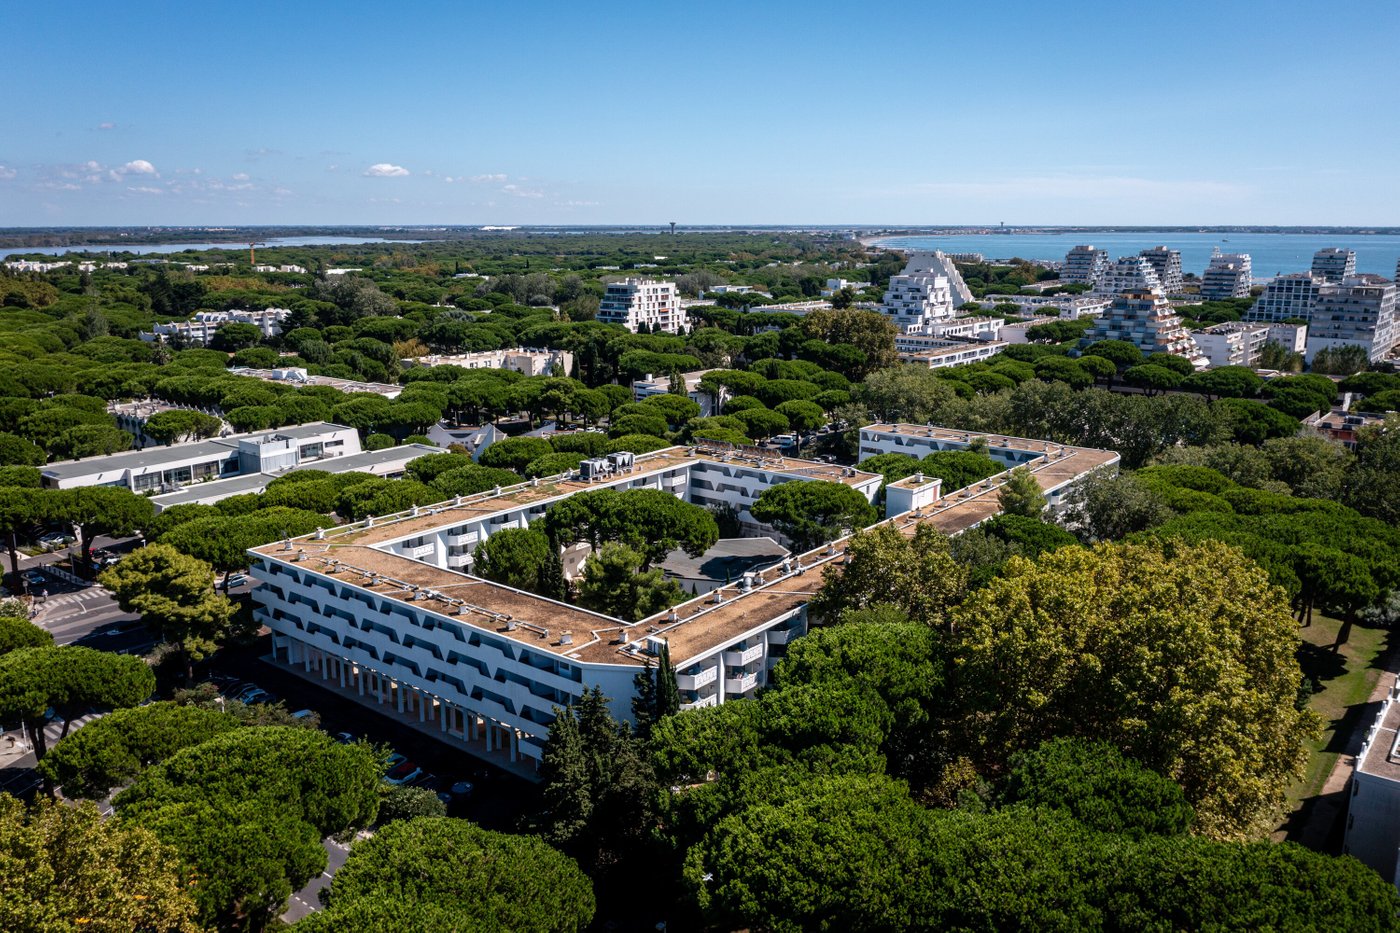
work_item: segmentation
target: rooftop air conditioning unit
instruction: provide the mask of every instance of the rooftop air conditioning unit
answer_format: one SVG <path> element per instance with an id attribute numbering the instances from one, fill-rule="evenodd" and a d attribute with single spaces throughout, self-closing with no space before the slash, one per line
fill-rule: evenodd
<path id="1" fill-rule="evenodd" d="M 573 642 L 572 632 L 566 631 L 561 633 L 559 643 L 562 646 L 571 646 Z"/>

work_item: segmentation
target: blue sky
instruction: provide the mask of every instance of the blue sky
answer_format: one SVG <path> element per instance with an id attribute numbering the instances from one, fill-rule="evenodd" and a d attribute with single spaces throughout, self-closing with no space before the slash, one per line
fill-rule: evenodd
<path id="1" fill-rule="evenodd" d="M 568 3 L 304 2 L 9 4 L 4 15 L 7 78 L 0 113 L 0 225 L 309 223 L 386 224 L 662 223 L 1058 224 L 1400 224 L 1400 2 L 1361 0 L 1325 15 L 1302 1 L 1133 4 Z"/>

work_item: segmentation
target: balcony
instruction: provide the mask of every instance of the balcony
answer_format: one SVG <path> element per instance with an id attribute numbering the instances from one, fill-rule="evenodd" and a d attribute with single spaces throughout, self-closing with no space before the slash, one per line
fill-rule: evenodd
<path id="1" fill-rule="evenodd" d="M 446 542 L 450 545 L 473 545 L 477 543 L 479 539 L 479 533 L 474 531 L 457 534 L 449 534 Z"/>
<path id="2" fill-rule="evenodd" d="M 723 661 L 727 666 L 736 667 L 743 667 L 761 658 L 764 653 L 764 646 L 761 642 L 748 648 L 727 650 L 723 652 Z"/>
<path id="3" fill-rule="evenodd" d="M 770 645 L 784 645 L 788 643 L 795 633 L 792 629 L 776 629 L 770 629 L 767 633 L 767 638 Z"/>
<path id="4" fill-rule="evenodd" d="M 713 683 L 718 679 L 719 671 L 718 667 L 710 667 L 696 674 L 676 674 L 676 680 L 677 688 L 681 690 L 695 690 Z"/>
<path id="5" fill-rule="evenodd" d="M 410 548 L 407 550 L 406 555 L 412 558 L 421 558 L 433 555 L 435 545 L 430 543 Z"/>
<path id="6" fill-rule="evenodd" d="M 758 674 L 756 672 L 733 677 L 728 677 L 724 682 L 726 696 L 732 696 L 745 693 L 752 690 L 757 686 Z"/>
<path id="7" fill-rule="evenodd" d="M 691 710 L 714 706 L 717 706 L 719 702 L 718 694 L 711 694 L 693 701 L 680 703 L 680 709 L 685 710 Z"/>

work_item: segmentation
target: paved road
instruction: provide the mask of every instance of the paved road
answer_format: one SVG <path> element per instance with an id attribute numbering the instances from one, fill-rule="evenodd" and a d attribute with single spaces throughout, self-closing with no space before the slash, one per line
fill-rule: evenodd
<path id="1" fill-rule="evenodd" d="M 328 863 L 326 869 L 303 889 L 293 894 L 288 902 L 286 910 L 280 918 L 286 922 L 292 923 L 312 912 L 321 909 L 319 894 L 321 890 L 330 886 L 334 875 L 345 863 L 349 850 L 348 846 L 331 839 L 325 839 L 323 844 L 327 852 Z"/>

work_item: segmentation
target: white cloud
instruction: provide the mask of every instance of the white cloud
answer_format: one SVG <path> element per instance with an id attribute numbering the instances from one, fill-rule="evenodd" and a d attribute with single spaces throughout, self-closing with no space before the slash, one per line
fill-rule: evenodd
<path id="1" fill-rule="evenodd" d="M 103 122 L 98 125 L 97 129 L 102 130 L 112 130 L 116 128 L 117 124 L 109 121 L 110 122 Z"/>
<path id="2" fill-rule="evenodd" d="M 509 176 L 503 173 L 494 173 L 492 174 L 483 174 L 471 176 L 470 181 L 477 183 L 496 183 L 505 182 Z"/>
<path id="3" fill-rule="evenodd" d="M 233 181 L 244 182 L 251 180 L 249 174 L 241 172 L 239 173 L 235 173 L 232 177 Z"/>
<path id="4" fill-rule="evenodd" d="M 138 175 L 146 175 L 159 177 L 159 173 L 149 161 L 142 159 L 138 159 L 127 162 L 119 168 L 113 169 L 108 173 L 110 180 L 117 181 L 125 176 Z M 91 168 L 101 170 L 96 162 L 90 162 L 86 164 Z"/>
<path id="5" fill-rule="evenodd" d="M 372 165 L 363 172 L 363 175 L 367 177 L 402 177 L 410 175 L 410 171 L 401 166 L 388 163 L 378 163 Z"/>
<path id="6" fill-rule="evenodd" d="M 17 171 L 14 169 L 0 164 L 0 180 L 9 180 L 14 179 L 17 175 Z"/>
<path id="7" fill-rule="evenodd" d="M 502 191 L 515 197 L 528 198 L 541 198 L 544 194 L 543 190 L 528 188 L 523 188 L 514 184 L 508 184 L 501 187 Z"/>
<path id="8" fill-rule="evenodd" d="M 162 195 L 165 193 L 163 189 L 147 186 L 128 186 L 126 190 L 138 193 L 156 195 Z"/>

